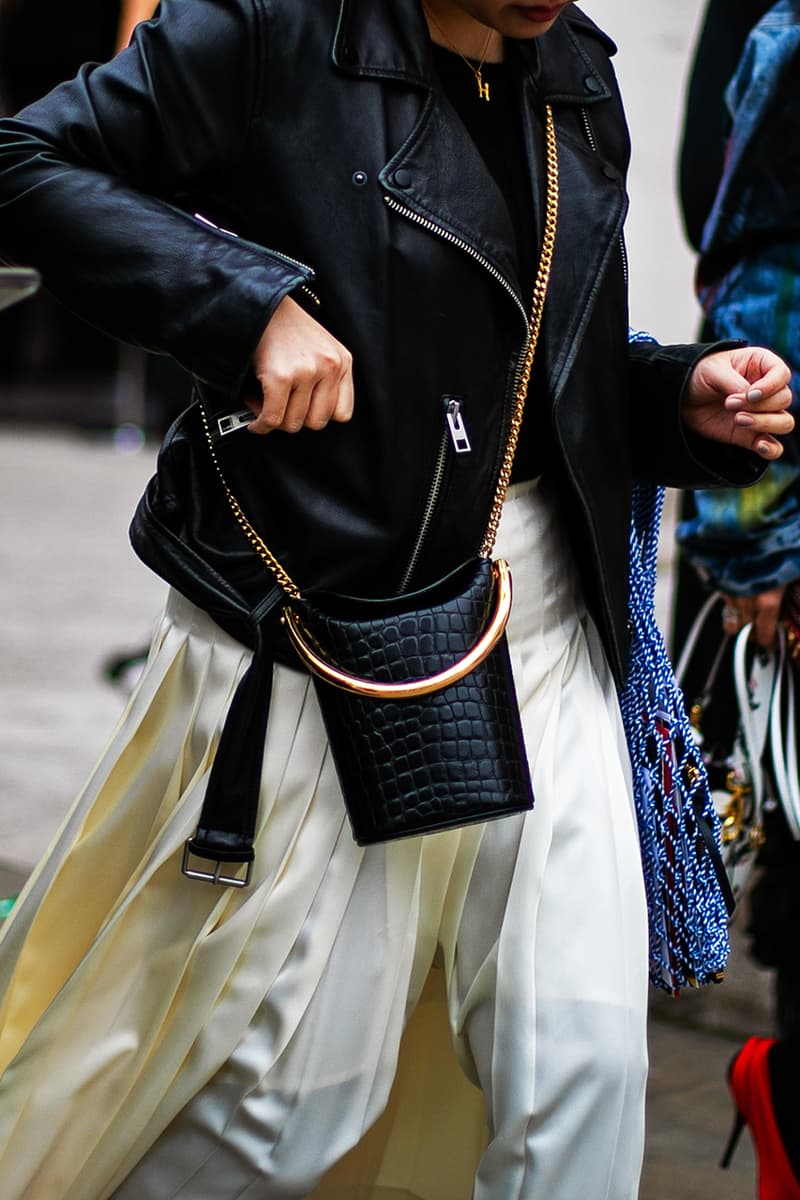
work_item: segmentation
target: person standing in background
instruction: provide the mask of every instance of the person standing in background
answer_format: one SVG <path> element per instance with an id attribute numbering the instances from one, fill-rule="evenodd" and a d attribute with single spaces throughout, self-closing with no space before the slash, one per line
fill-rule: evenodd
<path id="1" fill-rule="evenodd" d="M 791 368 L 794 406 L 800 398 L 800 0 L 710 0 L 688 91 L 680 165 L 680 192 L 687 237 L 698 251 L 697 292 L 705 317 L 704 336 L 754 339 L 780 352 Z M 779 808 L 765 814 L 766 843 L 759 856 L 760 871 L 750 897 L 752 952 L 757 961 L 775 970 L 776 1039 L 750 1038 L 731 1066 L 730 1085 L 741 1117 L 750 1125 L 759 1158 L 759 1195 L 766 1200 L 800 1200 L 800 1108 L 796 1100 L 800 1069 L 800 851 Z M 763 479 L 744 491 L 693 492 L 676 535 L 684 558 L 699 571 L 706 585 L 724 593 L 723 628 L 730 635 L 752 622 L 754 640 L 764 648 L 774 645 L 785 588 L 800 579 L 800 445 L 796 429 L 781 460 L 769 465 Z"/>
<path id="2" fill-rule="evenodd" d="M 726 140 L 730 130 L 730 116 L 725 105 L 724 92 L 736 69 L 750 31 L 772 5 L 772 0 L 708 0 L 696 46 L 688 85 L 679 156 L 679 187 L 681 210 L 685 232 L 691 246 L 699 253 L 705 224 L 711 211 L 723 171 Z"/>

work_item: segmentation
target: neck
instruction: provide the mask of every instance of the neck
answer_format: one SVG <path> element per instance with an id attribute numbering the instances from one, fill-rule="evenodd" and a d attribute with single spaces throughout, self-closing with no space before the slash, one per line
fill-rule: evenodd
<path id="1" fill-rule="evenodd" d="M 453 0 L 423 0 L 423 8 L 432 41 L 449 49 L 454 49 L 465 57 L 476 61 L 499 62 L 503 60 L 503 39 L 501 34 L 470 15 Z"/>

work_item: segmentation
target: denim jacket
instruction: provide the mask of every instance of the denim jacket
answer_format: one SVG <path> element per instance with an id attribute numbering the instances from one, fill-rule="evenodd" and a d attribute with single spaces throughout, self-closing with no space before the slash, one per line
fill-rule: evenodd
<path id="1" fill-rule="evenodd" d="M 796 411 L 800 390 L 800 0 L 779 0 L 752 30 L 725 98 L 733 121 L 722 179 L 704 231 L 697 277 L 698 295 L 715 337 L 740 339 L 772 348 L 790 364 Z M 677 537 L 686 555 L 714 585 L 734 594 L 753 594 L 800 578 L 800 446 L 790 438 L 783 459 L 770 465 L 763 479 L 739 493 L 727 489 L 695 492 L 696 517 L 680 524 Z"/>

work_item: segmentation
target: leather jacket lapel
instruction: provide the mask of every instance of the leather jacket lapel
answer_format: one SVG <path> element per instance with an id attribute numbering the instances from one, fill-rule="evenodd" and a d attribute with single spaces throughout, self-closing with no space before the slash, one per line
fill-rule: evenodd
<path id="1" fill-rule="evenodd" d="M 411 136 L 380 173 L 381 181 L 386 191 L 407 214 L 412 213 L 417 221 L 430 227 L 432 233 L 441 236 L 482 261 L 507 282 L 522 307 L 514 230 L 505 200 L 458 115 L 441 92 L 434 90 L 430 94 L 420 119 Z"/>
<path id="2" fill-rule="evenodd" d="M 620 244 L 619 240 L 627 207 L 627 198 L 620 174 L 595 151 L 575 140 L 560 122 L 558 110 L 555 115 L 559 157 L 559 218 L 547 308 L 559 314 L 559 322 L 546 321 L 542 336 L 553 405 L 559 401 L 583 333 L 588 324 L 600 291 L 599 284 Z"/>
<path id="3" fill-rule="evenodd" d="M 333 48 L 333 61 L 338 68 L 360 79 L 381 78 L 422 88 L 427 93 L 415 126 L 379 175 L 384 189 L 405 214 L 475 257 L 486 261 L 493 272 L 502 277 L 522 308 L 514 231 L 506 202 L 475 145 L 448 100 L 436 83 L 428 31 L 418 0 L 343 0 Z"/>
<path id="4" fill-rule="evenodd" d="M 435 85 L 427 30 L 418 0 L 343 0 L 333 50 L 334 64 L 348 74 L 365 79 L 385 78 L 423 88 L 427 93 L 415 126 L 380 174 L 381 183 L 400 211 L 483 261 L 514 297 L 527 318 L 530 297 L 521 293 L 514 232 L 505 201 L 457 114 Z M 539 208 L 544 171 L 532 125 L 532 111 L 547 98 L 554 105 L 561 175 L 559 226 L 549 308 L 568 315 L 568 322 L 545 322 L 542 350 L 553 395 L 556 399 L 565 381 L 597 295 L 597 280 L 606 266 L 620 232 L 627 205 L 620 177 L 587 142 L 582 131 L 579 109 L 608 101 L 612 94 L 564 21 L 558 21 L 549 33 L 535 42 L 517 43 L 527 75 L 523 82 L 526 99 L 526 147 Z M 541 229 L 541 211 L 533 216 Z"/>

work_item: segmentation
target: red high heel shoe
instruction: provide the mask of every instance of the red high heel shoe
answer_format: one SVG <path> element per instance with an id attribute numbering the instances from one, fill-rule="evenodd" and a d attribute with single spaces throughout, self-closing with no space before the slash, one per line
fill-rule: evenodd
<path id="1" fill-rule="evenodd" d="M 790 1160 L 776 1117 L 769 1059 L 770 1052 L 776 1040 L 751 1036 L 732 1060 L 727 1081 L 737 1109 L 734 1125 L 720 1165 L 724 1168 L 729 1166 L 733 1153 L 745 1124 L 749 1126 L 758 1161 L 758 1200 L 800 1200 L 800 1180 Z"/>

